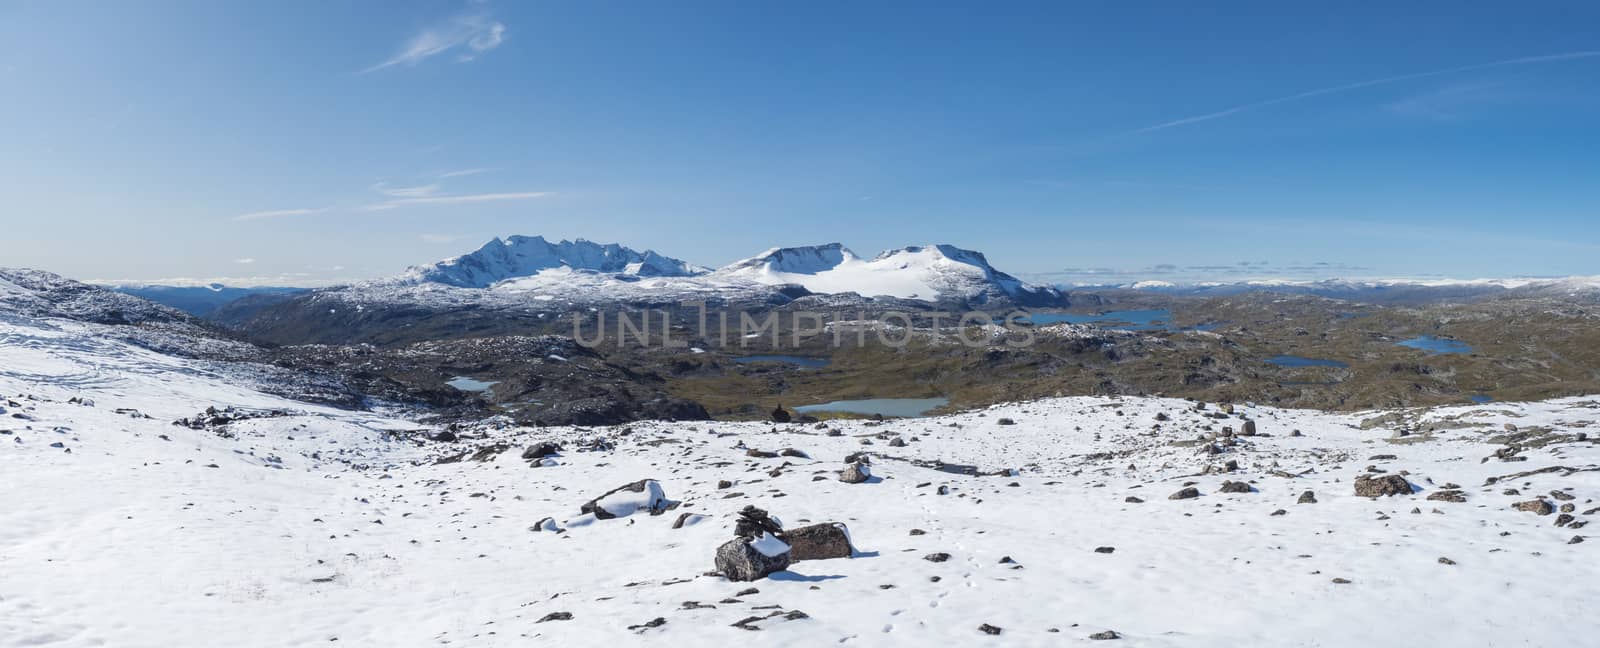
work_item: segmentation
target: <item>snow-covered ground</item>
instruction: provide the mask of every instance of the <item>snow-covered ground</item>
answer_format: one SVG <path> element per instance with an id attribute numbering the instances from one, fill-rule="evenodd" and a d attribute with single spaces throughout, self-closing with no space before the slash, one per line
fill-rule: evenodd
<path id="1" fill-rule="evenodd" d="M 349 412 L 285 401 L 196 364 L 42 320 L 10 317 L 0 326 L 0 646 L 185 646 L 664 645 L 1045 645 L 1078 644 L 1111 630 L 1128 646 L 1581 646 L 1600 629 L 1589 613 L 1600 598 L 1592 543 L 1568 544 L 1588 530 L 1554 526 L 1558 515 L 1516 511 L 1510 505 L 1542 496 L 1585 522 L 1600 490 L 1600 449 L 1577 437 L 1600 421 L 1600 398 L 1348 415 L 1242 406 L 1232 415 L 1171 399 L 1061 398 L 918 420 L 800 424 L 655 422 L 594 429 L 471 427 L 444 442 L 394 413 Z M 733 514 L 748 504 L 766 509 L 790 527 L 828 521 L 847 524 L 857 556 L 796 563 L 766 579 L 740 584 L 711 574 L 715 547 L 732 538 Z M 610 489 L 652 478 L 677 508 L 598 521 L 579 507 Z M 1355 496 L 1351 482 L 1370 467 L 1407 478 L 1417 493 L 1374 499 Z M 173 423 L 210 407 L 267 415 L 193 429 Z M 873 480 L 852 485 L 836 479 L 847 453 L 874 453 Z M 1494 457 L 1507 423 L 1528 434 L 1517 461 Z M 549 440 L 565 450 L 530 465 L 522 449 Z M 982 476 L 933 468 L 938 461 L 972 465 Z M 1465 502 L 1430 499 L 1454 482 Z M 1248 417 L 1262 436 L 1226 436 L 1224 426 L 1242 431 Z M 1219 493 L 1228 480 L 1248 482 L 1251 492 Z M 1198 498 L 1167 498 L 1192 481 Z M 1552 466 L 1568 469 L 1496 479 Z M 1197 439 L 1215 435 L 1217 455 Z"/>

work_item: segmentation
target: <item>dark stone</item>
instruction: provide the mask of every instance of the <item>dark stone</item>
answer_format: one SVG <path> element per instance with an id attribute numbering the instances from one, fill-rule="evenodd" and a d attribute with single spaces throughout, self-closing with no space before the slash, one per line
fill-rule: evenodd
<path id="1" fill-rule="evenodd" d="M 1016 422 L 1012 419 L 1003 417 L 996 421 L 997 425 L 1015 425 Z"/>
<path id="2" fill-rule="evenodd" d="M 1121 635 L 1114 631 L 1108 630 L 1102 632 L 1096 633 L 1089 636 L 1089 639 L 1094 640 L 1116 640 L 1121 638 Z"/>
<path id="3" fill-rule="evenodd" d="M 980 625 L 978 629 L 982 632 L 989 635 L 998 635 L 1003 632 L 1002 628 L 985 623 Z"/>
<path id="4" fill-rule="evenodd" d="M 791 414 L 779 404 L 771 413 L 771 417 L 774 422 L 783 423 L 791 422 L 792 418 Z"/>
<path id="5" fill-rule="evenodd" d="M 543 442 L 527 447 L 520 456 L 525 460 L 535 460 L 560 453 L 561 447 L 559 444 L 552 442 Z"/>
<path id="6" fill-rule="evenodd" d="M 1110 554 L 1114 552 L 1116 548 L 1109 546 L 1103 546 L 1097 547 L 1094 551 L 1097 553 L 1106 554 Z"/>
<path id="7" fill-rule="evenodd" d="M 1550 502 L 1542 499 L 1537 499 L 1514 503 L 1513 508 L 1517 510 L 1534 513 L 1538 515 L 1548 515 L 1554 512 L 1555 508 Z"/>
<path id="8" fill-rule="evenodd" d="M 569 612 L 553 612 L 539 619 L 536 623 L 542 623 L 552 621 L 567 621 L 572 619 L 573 615 Z"/>
<path id="9" fill-rule="evenodd" d="M 1248 493 L 1252 492 L 1252 488 L 1248 483 L 1240 481 L 1225 481 L 1222 486 L 1219 492 L 1226 493 Z"/>
<path id="10" fill-rule="evenodd" d="M 779 537 L 791 546 L 790 559 L 794 561 L 848 558 L 854 554 L 846 527 L 841 523 L 821 523 L 785 531 Z"/>
<path id="11" fill-rule="evenodd" d="M 1200 492 L 1195 487 L 1186 487 L 1176 492 L 1169 496 L 1169 500 L 1181 500 L 1197 498 L 1200 496 Z"/>
<path id="12" fill-rule="evenodd" d="M 747 538 L 739 537 L 726 542 L 717 549 L 715 557 L 716 571 L 733 581 L 739 582 L 759 580 L 772 573 L 787 569 L 791 561 L 790 552 L 785 551 L 775 556 L 768 556 L 755 549 Z"/>
<path id="13" fill-rule="evenodd" d="M 1436 491 L 1428 495 L 1426 499 L 1432 501 L 1442 501 L 1456 503 L 1463 503 L 1467 501 L 1467 496 L 1462 490 L 1444 490 Z"/>
<path id="14" fill-rule="evenodd" d="M 1363 474 L 1356 477 L 1354 484 L 1355 495 L 1374 498 L 1385 496 L 1406 495 L 1413 493 L 1412 485 L 1401 475 L 1389 475 L 1377 477 Z"/>
<path id="15" fill-rule="evenodd" d="M 1297 501 L 1298 504 L 1314 504 L 1318 502 L 1313 491 L 1307 490 L 1300 495 Z"/>
<path id="16" fill-rule="evenodd" d="M 923 559 L 929 561 L 929 562 L 940 563 L 944 562 L 950 559 L 951 555 L 943 552 L 936 552 L 924 556 Z"/>
<path id="17" fill-rule="evenodd" d="M 846 483 L 854 484 L 863 483 L 867 481 L 871 478 L 870 465 L 865 463 L 858 462 L 847 465 L 845 469 L 839 473 L 839 480 Z"/>

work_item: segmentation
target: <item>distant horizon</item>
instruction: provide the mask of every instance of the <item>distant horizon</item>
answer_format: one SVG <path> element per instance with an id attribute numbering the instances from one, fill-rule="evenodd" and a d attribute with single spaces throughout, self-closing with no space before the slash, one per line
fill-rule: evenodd
<path id="1" fill-rule="evenodd" d="M 1552 275 L 1518 274 L 1499 276 L 1455 276 L 1443 274 L 1387 274 L 1322 262 L 1289 268 L 1276 267 L 1264 262 L 1241 262 L 1232 266 L 1179 266 L 1139 269 L 1096 268 L 1080 269 L 1070 268 L 1044 272 L 1018 272 L 1008 268 L 1004 259 L 986 250 L 978 249 L 995 268 L 1033 284 L 1080 288 L 1115 287 L 1161 282 L 1182 286 L 1213 284 L 1275 283 L 1292 284 L 1338 281 L 1463 284 L 1493 282 L 1532 282 L 1594 277 L 1599 275 Z M 269 276 L 135 278 L 77 278 L 86 283 L 111 286 L 196 288 L 217 285 L 232 288 L 322 288 L 396 276 L 413 267 L 440 262 L 468 254 L 495 240 L 516 236 L 545 238 L 554 243 L 583 240 L 602 245 L 614 244 L 643 253 L 649 251 L 711 270 L 715 270 L 762 252 L 780 247 L 788 248 L 821 247 L 837 243 L 857 254 L 869 258 L 878 253 L 914 245 L 949 245 L 963 249 L 973 249 L 954 243 L 924 242 L 891 247 L 866 253 L 843 241 L 829 241 L 808 245 L 770 246 L 722 263 L 708 264 L 684 258 L 668 250 L 630 245 L 624 242 L 577 237 L 570 239 L 552 239 L 535 234 L 502 234 L 446 257 L 410 263 L 373 276 L 326 279 L 315 279 L 291 275 Z M 52 272 L 50 268 L 32 268 Z"/>

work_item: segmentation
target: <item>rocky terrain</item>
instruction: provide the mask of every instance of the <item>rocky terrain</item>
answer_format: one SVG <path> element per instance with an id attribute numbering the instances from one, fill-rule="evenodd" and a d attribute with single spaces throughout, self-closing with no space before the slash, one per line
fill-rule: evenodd
<path id="1" fill-rule="evenodd" d="M 1597 597 L 1586 525 L 1600 510 L 1600 451 L 1593 440 L 1600 404 L 1597 397 L 1336 413 L 1171 398 L 1088 396 L 1005 403 L 933 418 L 809 423 L 652 421 L 606 426 L 523 426 L 505 416 L 429 424 L 414 406 L 369 402 L 365 411 L 311 403 L 264 391 L 276 378 L 217 371 L 218 361 L 153 350 L 112 332 L 127 326 L 12 312 L 0 326 L 0 534 L 0 645 L 489 645 L 722 645 L 752 641 L 781 645 L 1063 644 L 1106 641 L 1136 646 L 1567 645 L 1595 632 L 1584 612 Z"/>

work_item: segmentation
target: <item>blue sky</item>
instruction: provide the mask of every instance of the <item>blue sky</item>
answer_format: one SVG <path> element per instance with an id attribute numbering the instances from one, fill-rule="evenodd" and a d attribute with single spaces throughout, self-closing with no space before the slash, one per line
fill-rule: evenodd
<path id="1" fill-rule="evenodd" d="M 378 276 L 473 249 L 493 235 L 524 234 L 618 242 L 716 266 L 773 246 L 839 241 L 861 252 L 940 241 L 982 250 L 1003 270 L 1057 280 L 1254 276 L 1503 276 L 1600 274 L 1600 6 L 1593 3 L 1235 3 L 1210 11 L 1184 3 L 849 3 L 117 2 L 0 2 L 0 265 L 38 267 L 81 278 L 185 278 L 308 284 Z"/>

